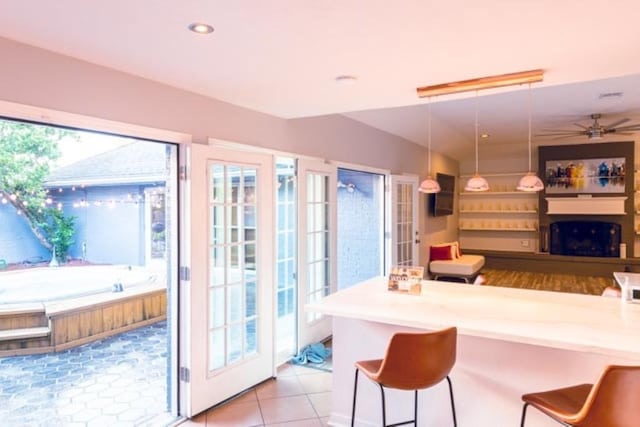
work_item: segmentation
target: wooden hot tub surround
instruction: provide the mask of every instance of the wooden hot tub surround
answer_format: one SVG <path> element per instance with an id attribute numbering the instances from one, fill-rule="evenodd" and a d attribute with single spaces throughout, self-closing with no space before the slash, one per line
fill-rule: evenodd
<path id="1" fill-rule="evenodd" d="M 149 284 L 129 288 L 121 292 L 105 293 L 58 301 L 29 304 L 19 304 L 0 309 L 0 357 L 60 351 L 161 321 L 166 319 L 167 298 L 165 285 Z"/>

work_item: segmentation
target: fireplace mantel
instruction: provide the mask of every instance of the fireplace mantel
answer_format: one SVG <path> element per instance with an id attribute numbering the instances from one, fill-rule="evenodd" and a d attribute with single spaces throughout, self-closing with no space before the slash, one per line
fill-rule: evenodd
<path id="1" fill-rule="evenodd" d="M 628 197 L 579 197 L 547 197 L 548 208 L 547 215 L 625 215 L 625 202 Z"/>

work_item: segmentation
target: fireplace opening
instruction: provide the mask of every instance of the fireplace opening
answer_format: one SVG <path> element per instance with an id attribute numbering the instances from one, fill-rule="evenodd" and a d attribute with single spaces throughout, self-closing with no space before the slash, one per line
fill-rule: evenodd
<path id="1" fill-rule="evenodd" d="M 564 221 L 560 222 L 555 222 L 550 225 L 550 254 L 577 256 L 606 257 L 619 257 L 620 253 L 621 233 L 621 225 L 616 223 L 597 221 Z"/>

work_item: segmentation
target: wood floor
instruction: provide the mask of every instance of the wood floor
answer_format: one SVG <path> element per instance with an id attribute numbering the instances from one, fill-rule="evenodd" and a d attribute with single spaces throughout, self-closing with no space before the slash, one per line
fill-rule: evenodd
<path id="1" fill-rule="evenodd" d="M 605 288 L 616 285 L 613 277 L 609 278 L 566 274 L 555 274 L 493 269 L 483 268 L 481 274 L 484 278 L 484 285 L 521 288 L 585 294 L 601 295 Z"/>

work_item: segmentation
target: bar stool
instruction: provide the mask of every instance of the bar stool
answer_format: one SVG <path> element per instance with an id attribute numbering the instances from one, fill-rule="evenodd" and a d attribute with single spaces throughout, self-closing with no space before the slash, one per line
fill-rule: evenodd
<path id="1" fill-rule="evenodd" d="M 361 370 L 371 380 L 380 386 L 382 401 L 382 412 L 383 426 L 389 427 L 414 423 L 418 427 L 417 406 L 418 390 L 429 388 L 446 378 L 448 383 L 454 427 L 457 426 L 452 386 L 449 374 L 456 360 L 457 329 L 452 327 L 440 331 L 421 333 L 397 333 L 392 336 L 388 345 L 384 359 L 360 361 L 356 363 L 351 426 L 354 427 L 357 395 L 358 374 Z M 414 420 L 387 425 L 386 420 L 385 397 L 384 388 L 389 388 L 414 391 Z"/>
<path id="2" fill-rule="evenodd" d="M 640 423 L 640 366 L 619 366 L 611 365 L 606 367 L 595 385 L 589 384 L 584 384 L 558 389 L 535 393 L 526 394 L 521 397 L 524 402 L 520 427 L 524 427 L 527 407 L 531 405 L 561 424 L 571 427 L 637 427 Z"/>

